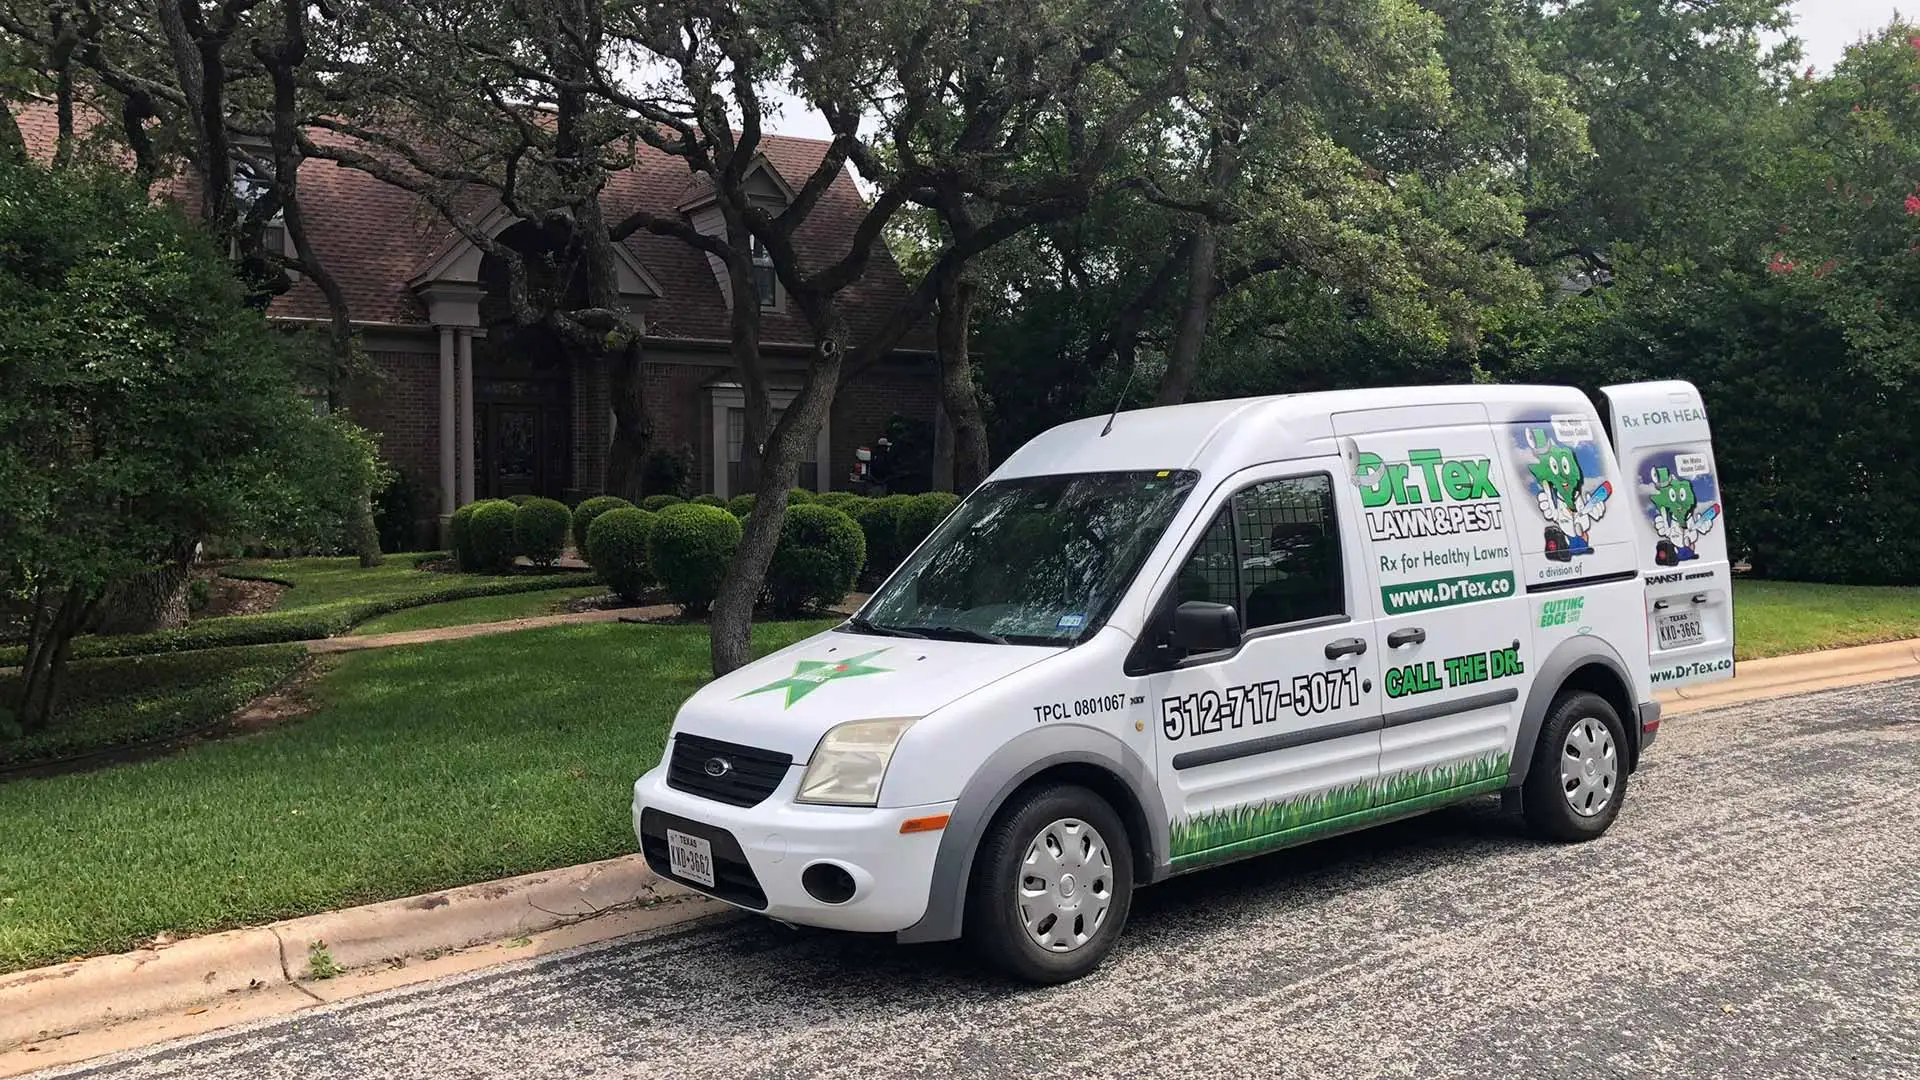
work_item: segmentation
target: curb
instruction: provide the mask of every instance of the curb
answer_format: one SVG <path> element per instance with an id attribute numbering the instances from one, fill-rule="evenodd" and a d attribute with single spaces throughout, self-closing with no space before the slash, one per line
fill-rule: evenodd
<path id="1" fill-rule="evenodd" d="M 178 1012 L 248 993 L 292 986 L 312 997 L 309 948 L 319 941 L 336 969 L 347 970 L 537 933 L 623 909 L 653 907 L 693 898 L 693 893 L 657 878 L 638 854 L 182 940 L 176 943 L 0 976 L 0 1048 L 167 1012 Z M 708 915 L 707 903 L 689 903 L 649 921 L 658 926 Z"/>
<path id="2" fill-rule="evenodd" d="M 1681 715 L 1721 706 L 1815 691 L 1920 676 L 1920 637 L 1878 644 L 1812 652 L 1737 663 L 1735 679 L 1656 693 L 1665 715 Z"/>

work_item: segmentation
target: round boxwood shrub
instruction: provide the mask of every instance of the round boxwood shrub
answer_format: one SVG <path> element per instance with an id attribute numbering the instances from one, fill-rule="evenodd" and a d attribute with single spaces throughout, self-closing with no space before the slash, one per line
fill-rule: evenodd
<path id="1" fill-rule="evenodd" d="M 565 548 L 572 518 L 566 506 L 555 500 L 533 497 L 516 506 L 514 520 L 514 549 L 537 565 L 549 566 L 560 558 Z"/>
<path id="2" fill-rule="evenodd" d="M 648 555 L 648 545 L 657 517 L 653 512 L 628 506 L 612 508 L 594 518 L 588 530 L 587 549 L 589 563 L 611 590 L 630 602 L 638 600 L 655 581 Z"/>
<path id="3" fill-rule="evenodd" d="M 573 511 L 571 529 L 576 552 L 583 558 L 591 562 L 589 557 L 588 532 L 593 521 L 600 515 L 614 509 L 632 507 L 632 503 L 623 498 L 609 495 L 600 495 L 583 500 Z"/>
<path id="4" fill-rule="evenodd" d="M 815 503 L 790 507 L 783 520 L 779 541 L 767 574 L 768 596 L 775 611 L 794 615 L 809 608 L 829 608 L 841 602 L 852 587 L 865 562 L 866 546 L 863 532 L 852 519 L 840 511 Z"/>
<path id="5" fill-rule="evenodd" d="M 788 490 L 788 505 L 795 505 L 810 504 L 818 501 L 819 494 L 804 488 L 795 487 Z"/>
<path id="6" fill-rule="evenodd" d="M 743 520 L 751 514 L 757 501 L 757 497 L 753 494 L 744 494 L 732 497 L 725 503 L 727 511 L 737 518 Z"/>
<path id="7" fill-rule="evenodd" d="M 694 504 L 724 508 L 727 504 L 726 500 L 714 494 L 708 493 L 699 495 L 691 500 Z"/>
<path id="8" fill-rule="evenodd" d="M 640 508 L 652 512 L 656 512 L 672 505 L 676 505 L 686 501 L 678 496 L 667 494 L 656 494 L 644 498 L 640 504 Z"/>
<path id="9" fill-rule="evenodd" d="M 853 509 L 851 515 L 861 527 L 867 541 L 868 569 L 873 577 L 883 577 L 897 567 L 906 553 L 901 544 L 901 530 L 904 507 L 912 496 L 894 495 L 876 499 L 871 499 Z"/>
<path id="10" fill-rule="evenodd" d="M 467 525 L 467 539 L 471 547 L 475 568 L 482 570 L 503 570 L 511 565 L 517 553 L 515 537 L 515 522 L 517 507 L 507 500 L 483 500 L 472 505 L 472 514 Z"/>
<path id="11" fill-rule="evenodd" d="M 481 569 L 474 552 L 471 541 L 470 523 L 476 502 L 459 507 L 451 517 L 449 525 L 449 541 L 456 569 L 465 572 L 474 572 Z"/>
<path id="12" fill-rule="evenodd" d="M 517 494 L 509 497 L 503 500 L 517 507 L 523 504 L 530 499 L 534 497 L 528 494 Z"/>
<path id="13" fill-rule="evenodd" d="M 814 501 L 822 505 L 851 514 L 851 508 L 865 501 L 865 497 L 853 492 L 841 491 L 829 491 L 818 495 Z"/>
<path id="14" fill-rule="evenodd" d="M 948 492 L 929 492 L 908 497 L 900 506 L 900 558 L 904 557 L 928 537 L 959 503 L 958 497 Z"/>
<path id="15" fill-rule="evenodd" d="M 705 614 L 715 597 L 727 567 L 743 537 L 740 520 L 721 508 L 694 504 L 680 504 L 658 512 L 648 544 L 648 562 L 671 600 L 690 614 Z"/>

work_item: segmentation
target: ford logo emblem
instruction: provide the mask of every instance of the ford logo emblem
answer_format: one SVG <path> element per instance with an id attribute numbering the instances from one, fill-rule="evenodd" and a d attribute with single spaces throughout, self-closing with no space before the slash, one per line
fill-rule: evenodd
<path id="1" fill-rule="evenodd" d="M 714 778 L 720 778 L 731 772 L 733 767 L 730 761 L 721 757 L 708 758 L 704 765 L 704 771 L 707 776 Z"/>

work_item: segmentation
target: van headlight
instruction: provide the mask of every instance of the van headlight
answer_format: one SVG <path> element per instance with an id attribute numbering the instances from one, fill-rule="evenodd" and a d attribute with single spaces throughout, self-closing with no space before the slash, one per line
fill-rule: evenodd
<path id="1" fill-rule="evenodd" d="M 875 807 L 882 781 L 897 743 L 914 722 L 913 717 L 853 721 L 839 724 L 824 735 L 810 759 L 796 796 L 797 803 Z"/>

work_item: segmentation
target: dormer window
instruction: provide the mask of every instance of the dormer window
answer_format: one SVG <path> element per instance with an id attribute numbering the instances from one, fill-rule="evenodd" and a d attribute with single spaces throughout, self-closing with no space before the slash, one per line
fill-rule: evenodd
<path id="1" fill-rule="evenodd" d="M 750 239 L 750 253 L 753 266 L 753 274 L 759 303 L 762 308 L 775 308 L 778 302 L 778 281 L 772 258 L 756 235 Z"/>

